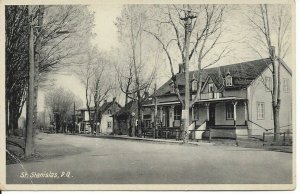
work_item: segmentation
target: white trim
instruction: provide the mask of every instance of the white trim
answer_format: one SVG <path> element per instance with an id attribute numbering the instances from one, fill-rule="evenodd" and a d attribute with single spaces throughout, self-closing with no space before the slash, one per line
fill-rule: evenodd
<path id="1" fill-rule="evenodd" d="M 170 105 L 175 104 L 179 104 L 181 103 L 177 101 L 175 102 L 166 102 L 158 103 L 157 106 L 164 105 Z M 156 104 L 148 104 L 146 105 L 141 105 L 145 107 L 151 106 L 154 106 Z"/>
<path id="2" fill-rule="evenodd" d="M 230 97 L 226 97 L 224 98 L 212 99 L 202 100 L 196 101 L 196 103 L 205 102 L 221 101 L 230 100 L 247 100 L 246 98 Z M 166 102 L 160 103 L 156 106 L 167 105 L 180 104 L 180 102 L 176 101 L 178 102 Z M 154 106 L 154 104 L 150 104 L 146 105 L 143 105 L 143 107 L 147 107 Z"/>

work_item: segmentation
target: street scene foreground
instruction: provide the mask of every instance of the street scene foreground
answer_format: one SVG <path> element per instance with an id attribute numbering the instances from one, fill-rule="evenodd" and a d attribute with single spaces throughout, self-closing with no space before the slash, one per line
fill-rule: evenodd
<path id="1" fill-rule="evenodd" d="M 37 137 L 36 143 L 38 152 L 44 154 L 39 159 L 35 159 L 8 165 L 6 165 L 6 178 L 7 184 L 124 184 L 292 184 L 292 154 L 251 148 L 243 148 L 231 146 L 221 146 L 205 143 L 198 145 L 184 145 L 178 144 L 139 141 L 133 140 L 97 138 L 73 135 L 55 134 L 50 134 L 40 133 Z"/>

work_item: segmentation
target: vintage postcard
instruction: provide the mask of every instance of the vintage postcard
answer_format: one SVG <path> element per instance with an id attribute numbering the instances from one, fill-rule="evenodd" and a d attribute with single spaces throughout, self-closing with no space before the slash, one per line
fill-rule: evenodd
<path id="1" fill-rule="evenodd" d="M 40 1 L 0 0 L 1 58 L 0 73 L 1 96 L 0 106 L 1 142 L 0 190 L 291 190 L 295 189 L 296 174 L 295 168 L 295 2 L 291 0 L 232 1 L 228 0 L 205 1 L 187 0 L 159 0 L 89 1 L 46 0 Z"/>

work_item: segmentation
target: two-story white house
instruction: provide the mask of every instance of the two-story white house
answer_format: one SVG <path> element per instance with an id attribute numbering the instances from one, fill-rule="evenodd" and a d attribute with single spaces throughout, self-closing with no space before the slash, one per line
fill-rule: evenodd
<path id="1" fill-rule="evenodd" d="M 206 69 L 202 73 L 201 88 L 201 92 L 200 96 L 189 113 L 190 121 L 191 126 L 193 122 L 196 129 L 202 125 L 206 128 L 216 129 L 220 129 L 220 133 L 216 133 L 216 136 L 231 137 L 261 135 L 265 132 L 273 132 L 272 95 L 272 67 L 270 59 L 259 59 L 261 60 L 250 61 Z M 160 127 L 171 130 L 179 129 L 182 109 L 180 103 L 174 90 L 174 82 L 170 79 L 157 90 L 158 108 L 158 122 Z M 281 92 L 280 127 L 281 131 L 292 130 L 292 83 L 292 73 L 288 66 L 281 60 Z M 189 73 L 190 81 L 190 101 L 196 93 L 197 87 L 198 71 L 192 71 Z M 179 90 L 184 100 L 184 95 L 185 81 L 183 70 L 176 75 Z M 143 104 L 144 109 L 148 108 L 152 109 L 151 121 L 154 122 L 154 102 Z"/>
<path id="2" fill-rule="evenodd" d="M 109 134 L 113 132 L 114 124 L 112 115 L 118 111 L 122 108 L 121 105 L 114 100 L 110 102 L 108 102 L 105 100 L 103 104 L 101 106 L 99 110 L 101 119 L 101 123 L 95 123 L 99 128 L 100 133 L 105 134 Z M 78 109 L 77 111 L 76 118 L 77 128 L 79 133 L 91 133 L 90 119 L 88 109 L 86 108 L 82 108 L 84 109 Z M 91 118 L 94 118 L 95 110 L 94 106 L 90 108 L 91 114 Z"/>

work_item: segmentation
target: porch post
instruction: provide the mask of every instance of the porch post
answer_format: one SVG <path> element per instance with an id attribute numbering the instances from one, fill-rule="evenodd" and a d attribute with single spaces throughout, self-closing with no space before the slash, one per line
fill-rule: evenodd
<path id="1" fill-rule="evenodd" d="M 233 114 L 234 117 L 234 126 L 236 126 L 236 108 L 237 102 L 235 101 L 236 102 L 232 102 L 234 107 L 234 113 L 233 111 L 234 115 Z"/>
<path id="2" fill-rule="evenodd" d="M 162 109 L 164 107 L 160 106 L 159 108 L 160 112 L 160 123 L 162 123 L 163 114 Z"/>
<path id="3" fill-rule="evenodd" d="M 169 110 L 169 127 L 175 127 L 173 126 L 174 120 L 174 105 L 172 105 Z"/>
<path id="4" fill-rule="evenodd" d="M 195 121 L 194 114 L 194 106 L 193 104 L 192 109 L 191 115 L 192 113 L 191 117 L 193 118 L 191 118 L 193 123 L 194 119 Z"/>
<path id="5" fill-rule="evenodd" d="M 151 108 L 151 123 L 155 122 L 154 121 L 155 113 L 155 109 L 153 108 Z"/>
<path id="6" fill-rule="evenodd" d="M 244 109 L 245 121 L 245 125 L 247 125 L 248 117 L 247 104 L 247 102 L 244 102 Z"/>
<path id="7" fill-rule="evenodd" d="M 209 103 L 205 103 L 206 108 L 207 112 L 207 119 L 205 120 L 209 121 Z"/>

